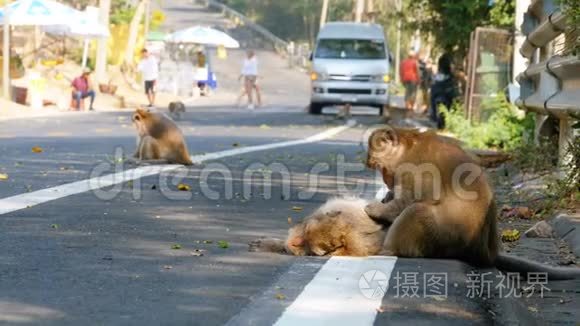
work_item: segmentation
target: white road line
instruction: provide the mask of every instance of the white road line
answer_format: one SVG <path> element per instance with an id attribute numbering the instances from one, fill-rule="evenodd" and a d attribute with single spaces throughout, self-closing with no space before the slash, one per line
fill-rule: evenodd
<path id="1" fill-rule="evenodd" d="M 148 176 L 149 176 L 178 169 L 184 166 L 178 165 L 157 165 L 153 166 L 146 166 L 93 178 L 27 193 L 0 199 L 0 216 L 12 212 L 69 196 L 107 187 Z M 343 126 L 336 127 L 306 138 L 298 140 L 281 142 L 263 145 L 251 146 L 218 152 L 192 156 L 192 161 L 196 163 L 254 152 L 299 145 L 318 142 L 332 137 L 356 125 L 356 121 L 352 120 Z"/>
<path id="2" fill-rule="evenodd" d="M 373 325 L 377 313 L 380 306 L 397 259 L 396 257 L 368 257 L 364 258 L 352 257 L 332 257 L 319 271 L 290 306 L 285 311 L 275 324 L 277 326 L 287 326 L 301 325 L 305 326 L 328 325 Z"/>

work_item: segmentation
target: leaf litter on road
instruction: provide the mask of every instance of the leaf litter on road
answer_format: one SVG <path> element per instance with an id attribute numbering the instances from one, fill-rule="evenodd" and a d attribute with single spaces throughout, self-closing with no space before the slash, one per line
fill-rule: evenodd
<path id="1" fill-rule="evenodd" d="M 175 250 L 179 250 L 183 248 L 182 247 L 180 244 L 173 244 L 171 247 L 171 249 Z"/>
<path id="2" fill-rule="evenodd" d="M 9 176 L 8 178 L 8 174 L 2 173 L 0 173 L 0 181 L 3 181 L 8 180 Z"/>
<path id="3" fill-rule="evenodd" d="M 42 147 L 38 146 L 33 146 L 35 147 L 31 147 L 33 148 L 31 149 L 33 153 L 42 153 L 44 151 Z"/>
<path id="4" fill-rule="evenodd" d="M 226 241 L 221 240 L 217 242 L 218 246 L 223 249 L 225 249 L 229 248 L 229 243 Z"/>
<path id="5" fill-rule="evenodd" d="M 177 190 L 184 191 L 190 191 L 191 189 L 192 188 L 188 185 L 183 183 L 179 183 L 181 184 L 178 184 L 177 188 L 179 189 Z"/>

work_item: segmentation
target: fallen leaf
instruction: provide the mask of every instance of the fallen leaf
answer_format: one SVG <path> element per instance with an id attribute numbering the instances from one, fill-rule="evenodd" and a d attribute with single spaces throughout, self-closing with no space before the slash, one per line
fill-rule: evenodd
<path id="1" fill-rule="evenodd" d="M 292 221 L 293 222 L 291 217 L 288 217 L 287 220 L 288 224 L 291 225 L 292 225 Z"/>
<path id="2" fill-rule="evenodd" d="M 223 249 L 225 249 L 229 248 L 229 243 L 226 241 L 221 240 L 217 242 L 218 246 Z"/>
<path id="3" fill-rule="evenodd" d="M 38 146 L 34 146 L 33 148 L 32 146 L 32 152 L 35 153 L 42 153 L 43 151 L 43 149 L 42 148 Z"/>
<path id="4" fill-rule="evenodd" d="M 50 228 L 51 227 L 53 229 L 58 229 L 59 228 L 58 224 L 51 224 Z"/>
<path id="5" fill-rule="evenodd" d="M 303 209 L 303 207 L 298 206 L 294 206 L 293 205 L 292 210 L 297 211 L 302 211 Z"/>
<path id="6" fill-rule="evenodd" d="M 507 242 L 514 242 L 520 239 L 520 233 L 518 230 L 514 229 L 508 230 L 510 229 L 506 230 L 503 230 L 501 234 L 502 241 Z"/>
<path id="7" fill-rule="evenodd" d="M 179 184 L 178 184 L 177 188 L 179 189 L 177 190 L 184 191 L 190 191 L 191 189 L 191 187 L 190 186 L 186 184 L 181 183 Z"/>
<path id="8" fill-rule="evenodd" d="M 177 250 L 182 249 L 182 246 L 178 244 L 175 244 L 171 246 L 171 249 Z"/>
<path id="9" fill-rule="evenodd" d="M 528 309 L 530 311 L 536 313 L 538 313 L 538 309 L 534 307 L 529 306 Z"/>
<path id="10" fill-rule="evenodd" d="M 173 268 L 173 266 L 169 265 L 164 265 L 163 268 L 167 270 L 169 270 Z"/>
<path id="11" fill-rule="evenodd" d="M 8 175 L 3 173 L 0 173 L 0 181 L 8 180 Z"/>
<path id="12" fill-rule="evenodd" d="M 286 296 L 280 293 L 278 293 L 275 295 L 276 299 L 281 300 L 287 299 L 286 298 Z"/>
<path id="13" fill-rule="evenodd" d="M 211 240 L 204 240 L 203 243 L 206 244 L 211 244 L 214 242 Z"/>
<path id="14" fill-rule="evenodd" d="M 266 124 L 262 124 L 261 126 L 260 124 L 260 129 L 271 129 L 271 127 Z"/>

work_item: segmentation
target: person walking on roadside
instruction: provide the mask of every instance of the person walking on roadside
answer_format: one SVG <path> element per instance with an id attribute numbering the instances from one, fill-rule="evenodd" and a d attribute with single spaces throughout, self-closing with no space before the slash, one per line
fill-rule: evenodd
<path id="1" fill-rule="evenodd" d="M 154 56 L 150 55 L 147 49 L 141 50 L 142 58 L 138 66 L 138 69 L 141 73 L 144 81 L 145 91 L 147 98 L 149 102 L 149 107 L 153 107 L 155 103 L 155 87 L 156 81 L 159 76 L 159 65 L 157 60 Z"/>
<path id="2" fill-rule="evenodd" d="M 80 76 L 76 77 L 71 83 L 72 91 L 72 95 L 75 100 L 76 107 L 75 109 L 80 112 L 81 103 L 85 98 L 90 97 L 90 103 L 89 110 L 92 111 L 94 110 L 93 106 L 96 94 L 91 85 L 90 78 L 91 71 L 89 68 L 85 68 Z"/>
<path id="3" fill-rule="evenodd" d="M 413 110 L 414 108 L 417 94 L 417 90 L 419 85 L 420 79 L 419 65 L 414 51 L 409 51 L 408 57 L 401 62 L 400 67 L 400 78 L 404 86 L 405 90 L 405 105 L 408 110 Z"/>
<path id="4" fill-rule="evenodd" d="M 247 95 L 248 99 L 248 109 L 253 110 L 255 107 L 253 99 L 253 94 L 254 90 L 256 91 L 257 105 L 261 107 L 261 97 L 260 90 L 257 84 L 258 70 L 258 62 L 254 50 L 248 50 L 247 55 L 243 62 L 241 73 L 239 79 L 243 79 L 244 85 L 242 92 L 239 97 L 237 103 L 239 104 L 244 95 Z"/>
<path id="5" fill-rule="evenodd" d="M 420 79 L 421 101 L 421 114 L 426 114 L 430 105 L 430 90 L 433 79 L 433 68 L 431 59 L 427 57 L 424 60 L 420 59 L 419 61 Z"/>

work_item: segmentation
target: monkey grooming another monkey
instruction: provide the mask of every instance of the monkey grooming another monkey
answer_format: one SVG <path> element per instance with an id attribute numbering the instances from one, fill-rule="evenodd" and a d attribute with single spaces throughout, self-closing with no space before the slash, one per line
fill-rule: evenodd
<path id="1" fill-rule="evenodd" d="M 546 272 L 550 279 L 563 279 L 580 278 L 580 269 L 570 268 L 557 268 L 500 253 L 501 245 L 497 231 L 497 214 L 493 193 L 482 168 L 456 143 L 442 140 L 436 133 L 386 127 L 373 132 L 369 139 L 367 166 L 380 171 L 387 186 L 394 191 L 394 199 L 385 203 L 373 202 L 364 209 L 370 217 L 381 223 L 392 223 L 388 230 L 384 244 L 380 254 L 405 257 L 450 258 L 460 259 L 477 266 L 494 266 L 503 270 L 521 272 Z"/>
<path id="2" fill-rule="evenodd" d="M 250 251 L 272 252 L 283 253 L 299 256 L 365 256 L 376 255 L 381 249 L 386 233 L 386 228 L 369 218 L 364 209 L 368 202 L 362 199 L 346 197 L 331 199 L 302 221 L 289 229 L 287 240 L 273 239 L 261 239 L 250 243 Z"/>
<path id="3" fill-rule="evenodd" d="M 175 164 L 191 165 L 193 164 L 189 155 L 185 140 L 181 131 L 175 123 L 175 122 L 163 114 L 148 111 L 141 108 L 138 108 L 133 115 L 132 120 L 137 130 L 137 150 L 133 157 L 140 163 Z"/>
<path id="4" fill-rule="evenodd" d="M 175 120 L 180 120 L 183 113 L 185 113 L 185 105 L 181 102 L 177 101 L 179 102 L 173 102 L 169 103 L 168 108 L 171 118 Z"/>

